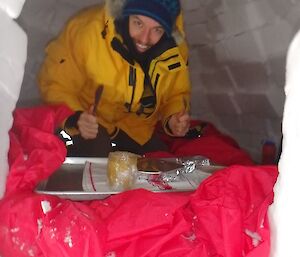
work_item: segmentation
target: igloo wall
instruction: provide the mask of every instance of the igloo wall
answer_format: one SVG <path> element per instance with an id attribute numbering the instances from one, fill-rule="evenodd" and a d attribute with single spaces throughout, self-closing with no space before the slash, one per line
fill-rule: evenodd
<path id="1" fill-rule="evenodd" d="M 0 124 L 0 136 L 1 140 L 0 153 L 0 200 L 4 194 L 5 188 L 6 178 L 8 170 L 8 159 L 7 155 L 9 147 L 9 143 L 8 132 L 12 125 L 13 120 L 12 113 L 15 108 L 19 95 L 22 83 L 25 63 L 27 55 L 27 37 L 22 28 L 12 19 L 18 17 L 21 11 L 25 0 L 15 0 L 11 1 L 0 1 L 0 31 L 1 35 L 0 46 L 0 101 L 1 105 Z"/>
<path id="2" fill-rule="evenodd" d="M 275 197 L 274 202 L 269 211 L 271 219 L 272 229 L 272 251 L 271 256 L 276 257 L 295 256 L 299 256 L 298 237 L 300 222 L 300 209 L 296 206 L 298 205 L 300 189 L 299 184 L 300 175 L 298 171 L 299 167 L 298 157 L 299 153 L 300 135 L 300 72 L 300 30 L 294 38 L 289 48 L 286 61 L 286 68 L 285 91 L 286 96 L 282 126 L 283 136 L 282 152 L 279 163 L 279 177 L 274 189 Z"/>

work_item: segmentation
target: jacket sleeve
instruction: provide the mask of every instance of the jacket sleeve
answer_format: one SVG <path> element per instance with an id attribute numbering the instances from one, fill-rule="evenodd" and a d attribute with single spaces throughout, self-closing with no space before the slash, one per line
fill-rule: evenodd
<path id="1" fill-rule="evenodd" d="M 169 130 L 167 125 L 168 121 L 172 115 L 179 112 L 183 110 L 190 111 L 190 104 L 191 84 L 189 75 L 188 60 L 188 46 L 185 37 L 183 17 L 182 13 L 177 17 L 176 24 L 177 30 L 179 33 L 177 36 L 173 35 L 175 38 L 178 45 L 179 55 L 180 62 L 182 67 L 179 71 L 171 72 L 167 75 L 170 79 L 168 83 L 170 84 L 168 92 L 165 92 L 160 110 L 162 124 L 164 129 L 167 134 L 172 136 L 171 131 Z"/>
<path id="2" fill-rule="evenodd" d="M 168 91 L 163 98 L 160 110 L 161 119 L 164 129 L 167 134 L 172 135 L 167 126 L 168 121 L 173 114 L 186 110 L 188 113 L 190 108 L 190 96 L 191 88 L 188 68 L 186 65 L 184 68 L 174 74 L 169 75 L 171 79 L 170 82 L 170 86 Z"/>
<path id="3" fill-rule="evenodd" d="M 38 81 L 42 99 L 47 103 L 54 104 L 58 104 L 62 103 L 77 111 L 83 109 L 78 98 L 80 94 L 81 89 L 84 85 L 86 78 L 84 64 L 85 53 L 84 47 L 85 39 L 81 37 L 80 29 L 83 28 L 78 27 L 74 21 L 70 21 L 64 30 L 57 39 L 51 42 L 46 49 L 46 57 L 38 75 Z"/>

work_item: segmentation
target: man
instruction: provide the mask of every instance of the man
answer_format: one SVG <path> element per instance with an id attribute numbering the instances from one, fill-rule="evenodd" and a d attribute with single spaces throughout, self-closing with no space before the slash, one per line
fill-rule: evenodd
<path id="1" fill-rule="evenodd" d="M 187 46 L 183 38 L 182 19 L 180 12 L 180 4 L 178 0 L 110 0 L 103 6 L 97 6 L 83 11 L 69 21 L 66 27 L 57 39 L 50 43 L 46 50 L 47 56 L 39 74 L 39 82 L 41 94 L 45 102 L 52 104 L 66 103 L 76 113 L 68 118 L 62 128 L 72 136 L 74 142 L 73 146 L 68 147 L 68 154 L 75 156 L 105 156 L 110 150 L 118 150 L 134 152 L 140 154 L 151 151 L 166 150 L 166 146 L 159 140 L 154 132 L 156 124 L 160 120 L 166 133 L 172 136 L 180 137 L 185 135 L 189 128 L 189 122 L 188 105 L 190 97 L 190 84 L 187 63 Z M 99 104 L 94 99 L 100 96 Z M 114 145 L 114 149 L 110 149 L 110 143 Z"/>

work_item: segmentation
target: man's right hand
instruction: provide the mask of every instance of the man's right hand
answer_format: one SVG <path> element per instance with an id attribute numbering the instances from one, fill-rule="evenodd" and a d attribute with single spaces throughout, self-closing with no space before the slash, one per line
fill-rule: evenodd
<path id="1" fill-rule="evenodd" d="M 78 129 L 81 135 L 84 139 L 95 139 L 98 133 L 99 123 L 98 125 L 97 118 L 90 112 L 85 112 L 87 111 L 83 112 L 80 115 L 77 123 Z"/>

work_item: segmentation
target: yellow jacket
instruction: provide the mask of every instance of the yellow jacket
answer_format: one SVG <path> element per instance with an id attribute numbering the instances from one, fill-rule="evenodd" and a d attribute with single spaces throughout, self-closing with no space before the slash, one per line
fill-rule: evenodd
<path id="1" fill-rule="evenodd" d="M 144 88 L 144 80 L 145 74 L 137 62 L 130 62 L 123 57 L 118 50 L 113 49 L 113 41 L 122 42 L 122 38 L 115 31 L 114 19 L 110 14 L 107 6 L 95 6 L 95 7 L 84 10 L 69 21 L 66 27 L 56 40 L 51 42 L 46 49 L 47 56 L 38 76 L 38 80 L 42 97 L 45 102 L 52 104 L 66 103 L 73 111 L 87 110 L 93 105 L 97 86 L 102 84 L 104 88 L 96 113 L 99 123 L 106 128 L 111 136 L 118 127 L 126 132 L 133 139 L 141 145 L 149 140 L 154 130 L 156 124 L 160 119 L 164 125 L 170 116 L 186 108 L 185 103 L 189 102 L 190 84 L 187 63 L 187 47 L 184 41 L 178 46 L 172 47 L 151 61 L 148 73 L 156 95 L 156 105 L 149 115 L 137 114 L 140 107 L 140 101 Z M 177 21 L 182 32 L 182 17 L 180 16 Z"/>

